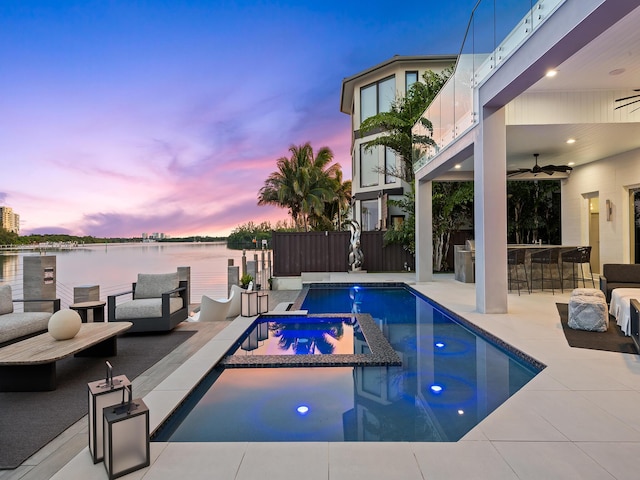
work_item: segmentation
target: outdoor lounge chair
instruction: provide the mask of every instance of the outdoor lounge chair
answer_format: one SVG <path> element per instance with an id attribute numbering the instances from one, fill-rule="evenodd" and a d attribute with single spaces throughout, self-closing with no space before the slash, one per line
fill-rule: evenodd
<path id="1" fill-rule="evenodd" d="M 128 332 L 146 332 L 169 331 L 183 321 L 187 319 L 188 315 L 189 298 L 187 281 L 179 281 L 177 272 L 165 274 L 138 274 L 138 281 L 132 284 L 132 290 L 112 295 L 107 297 L 108 317 L 109 322 L 120 321 L 128 321 L 134 324 Z M 129 294 L 133 295 L 131 300 L 116 304 L 117 297 Z"/>
<path id="2" fill-rule="evenodd" d="M 236 293 L 232 290 L 230 294 L 229 298 L 219 299 L 214 299 L 205 295 L 202 296 L 199 316 L 198 321 L 202 322 L 215 321 L 222 321 L 227 318 L 231 304 Z"/>

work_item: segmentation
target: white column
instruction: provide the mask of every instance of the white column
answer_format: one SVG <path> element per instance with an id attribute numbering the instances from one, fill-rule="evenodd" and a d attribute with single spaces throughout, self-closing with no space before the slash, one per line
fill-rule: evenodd
<path id="1" fill-rule="evenodd" d="M 507 234 L 506 185 L 506 142 L 505 109 L 492 111 L 484 108 L 480 122 L 480 133 L 474 147 L 474 196 L 476 259 L 476 306 L 478 311 L 484 313 L 507 313 Z"/>
<path id="2" fill-rule="evenodd" d="M 416 281 L 421 282 L 433 281 L 433 233 L 432 210 L 432 181 L 424 182 L 416 181 L 415 214 L 416 271 Z"/>

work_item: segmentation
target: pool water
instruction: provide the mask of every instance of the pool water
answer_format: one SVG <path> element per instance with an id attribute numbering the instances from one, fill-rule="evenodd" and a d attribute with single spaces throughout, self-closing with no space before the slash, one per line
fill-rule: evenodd
<path id="1" fill-rule="evenodd" d="M 289 441 L 457 441 L 534 377 L 544 366 L 503 344 L 448 313 L 407 286 L 339 286 L 313 285 L 301 295 L 305 298 L 295 305 L 314 314 L 343 313 L 369 313 L 402 361 L 402 366 L 339 366 L 256 368 L 215 368 L 183 406 L 154 436 L 154 440 L 194 442 L 243 441 L 268 442 Z M 369 354 L 368 343 L 356 333 L 353 337 L 352 354 Z"/>

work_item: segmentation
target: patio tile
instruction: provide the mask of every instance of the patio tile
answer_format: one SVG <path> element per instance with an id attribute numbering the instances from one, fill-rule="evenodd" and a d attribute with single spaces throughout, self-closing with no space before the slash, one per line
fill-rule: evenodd
<path id="1" fill-rule="evenodd" d="M 640 443 L 608 442 L 580 442 L 577 446 L 617 479 L 630 479 L 638 477 L 638 460 L 640 457 Z"/>
<path id="2" fill-rule="evenodd" d="M 490 442 L 464 441 L 451 444 L 438 443 L 428 444 L 413 443 L 412 448 L 425 479 L 460 479 L 467 478 L 477 480 L 509 480 L 518 478 L 508 464 L 500 455 Z M 464 461 L 452 461 L 452 458 L 464 458 Z"/>
<path id="3" fill-rule="evenodd" d="M 408 480 L 424 480 L 412 451 L 406 443 L 329 443 L 329 480 L 351 480 L 356 479 L 379 480 L 386 480 L 393 478 Z"/>
<path id="4" fill-rule="evenodd" d="M 303 477 L 307 480 L 326 480 L 328 476 L 328 443 L 315 442 L 297 443 L 283 442 L 279 443 L 249 443 L 235 480 L 247 480 L 259 478 L 285 480 L 298 480 Z"/>
<path id="5" fill-rule="evenodd" d="M 575 444 L 568 442 L 494 442 L 493 444 L 500 454 L 513 470 L 519 480 L 559 479 L 566 480 L 611 480 L 615 478 L 590 457 L 578 448 Z"/>

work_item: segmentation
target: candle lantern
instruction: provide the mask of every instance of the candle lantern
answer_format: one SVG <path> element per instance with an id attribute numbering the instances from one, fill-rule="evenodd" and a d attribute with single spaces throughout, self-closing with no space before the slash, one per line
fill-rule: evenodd
<path id="1" fill-rule="evenodd" d="M 120 375 L 113 378 L 113 366 L 108 362 L 106 362 L 107 370 L 106 378 L 101 380 L 88 383 L 88 412 L 89 434 L 89 448 L 94 464 L 97 463 L 103 459 L 103 433 L 102 429 L 103 425 L 103 408 L 120 403 L 121 403 L 124 389 L 132 385 L 125 375 Z"/>

